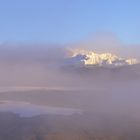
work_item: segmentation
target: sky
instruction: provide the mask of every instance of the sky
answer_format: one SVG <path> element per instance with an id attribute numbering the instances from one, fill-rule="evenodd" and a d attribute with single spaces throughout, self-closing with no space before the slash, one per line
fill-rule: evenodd
<path id="1" fill-rule="evenodd" d="M 55 43 L 70 43 L 79 41 L 88 37 L 97 32 L 110 32 L 116 35 L 123 42 L 129 44 L 140 44 L 140 0 L 0 0 L 0 43 L 9 42 L 33 42 L 44 43 L 48 42 Z"/>

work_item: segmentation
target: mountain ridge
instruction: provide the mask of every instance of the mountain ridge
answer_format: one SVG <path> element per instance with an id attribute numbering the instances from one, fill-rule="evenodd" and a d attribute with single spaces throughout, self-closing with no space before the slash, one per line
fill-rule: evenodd
<path id="1" fill-rule="evenodd" d="M 92 66 L 96 65 L 99 66 L 116 67 L 131 65 L 139 64 L 139 60 L 135 58 L 126 58 L 115 55 L 111 53 L 96 53 L 96 52 L 83 49 L 70 49 L 70 51 L 71 55 L 66 59 L 72 64 L 77 65 Z"/>

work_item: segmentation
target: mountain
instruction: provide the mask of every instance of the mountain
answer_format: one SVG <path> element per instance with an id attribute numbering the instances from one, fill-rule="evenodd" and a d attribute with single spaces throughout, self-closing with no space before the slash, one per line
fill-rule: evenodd
<path id="1" fill-rule="evenodd" d="M 120 57 L 111 53 L 102 53 L 100 54 L 93 51 L 90 51 L 82 49 L 70 49 L 70 56 L 66 58 L 66 63 L 70 64 L 71 65 L 76 65 L 80 66 L 78 65 L 89 66 L 102 66 L 107 67 L 105 66 L 110 67 L 117 67 L 130 65 L 134 65 L 139 63 L 139 60 L 135 58 L 126 58 Z"/>

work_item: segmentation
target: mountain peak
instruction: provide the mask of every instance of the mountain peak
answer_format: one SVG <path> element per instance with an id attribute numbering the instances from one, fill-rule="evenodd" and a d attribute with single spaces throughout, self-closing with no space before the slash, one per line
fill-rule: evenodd
<path id="1" fill-rule="evenodd" d="M 76 64 L 79 63 L 79 64 L 81 63 L 85 65 L 91 65 L 106 66 L 119 66 L 132 65 L 137 64 L 140 62 L 135 58 L 126 58 L 120 57 L 111 53 L 96 53 L 96 52 L 83 49 L 71 49 L 71 54 L 70 59 L 74 59 L 76 62 L 77 60 Z"/>

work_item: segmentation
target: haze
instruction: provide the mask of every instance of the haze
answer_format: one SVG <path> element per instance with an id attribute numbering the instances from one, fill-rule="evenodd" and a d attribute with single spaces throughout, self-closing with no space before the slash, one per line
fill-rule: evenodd
<path id="1" fill-rule="evenodd" d="M 109 0 L 102 1 L 98 0 L 83 0 L 79 1 L 55 0 L 42 0 L 38 1 L 28 0 L 21 1 L 13 0 L 5 0 L 0 2 L 0 81 L 0 140 L 140 140 L 140 63 L 140 12 L 139 8 L 140 2 L 137 0 L 119 0 L 115 1 Z"/>

